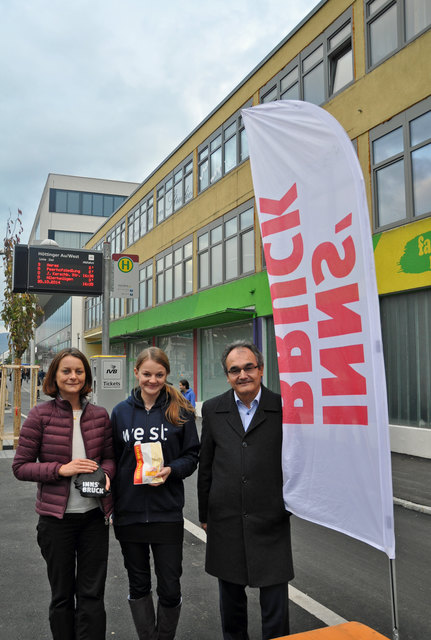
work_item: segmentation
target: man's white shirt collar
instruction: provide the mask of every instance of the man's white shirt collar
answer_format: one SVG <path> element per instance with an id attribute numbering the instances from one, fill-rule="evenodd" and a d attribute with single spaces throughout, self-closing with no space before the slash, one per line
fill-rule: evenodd
<path id="1" fill-rule="evenodd" d="M 259 404 L 261 396 L 262 391 L 262 387 L 261 386 L 258 393 L 250 404 L 250 409 L 253 405 L 253 403 L 257 402 L 257 404 Z M 248 409 L 238 396 L 236 392 L 237 391 L 234 391 L 234 395 L 235 401 L 237 404 L 239 403 Z"/>

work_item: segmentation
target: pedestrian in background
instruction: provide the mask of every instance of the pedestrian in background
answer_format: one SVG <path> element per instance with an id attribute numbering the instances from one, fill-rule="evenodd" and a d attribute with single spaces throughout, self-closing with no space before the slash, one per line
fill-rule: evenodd
<path id="1" fill-rule="evenodd" d="M 262 619 L 262 639 L 267 640 L 289 634 L 288 597 L 288 583 L 293 577 L 290 531 L 290 514 L 284 508 L 281 456 L 282 438 L 282 409 L 280 396 L 266 389 L 261 383 L 264 369 L 263 356 L 253 343 L 238 341 L 226 347 L 222 357 L 222 365 L 231 389 L 225 393 L 205 402 L 202 409 L 202 433 L 198 480 L 199 518 L 203 529 L 207 532 L 206 571 L 219 579 L 220 608 L 223 636 L 224 640 L 247 640 L 247 600 L 245 586 L 259 587 Z"/>
<path id="2" fill-rule="evenodd" d="M 194 408 L 196 405 L 196 401 L 195 394 L 193 390 L 190 386 L 188 380 L 184 378 L 182 378 L 179 382 L 179 387 L 181 392 L 184 396 L 190 403 Z"/>
<path id="3" fill-rule="evenodd" d="M 105 490 L 109 492 L 110 482 L 114 475 L 115 466 L 109 417 L 105 409 L 88 403 L 87 396 L 92 387 L 91 369 L 85 355 L 75 348 L 68 348 L 59 352 L 52 361 L 43 384 L 44 393 L 54 399 L 34 406 L 23 424 L 12 468 L 17 479 L 38 482 L 36 510 L 39 515 L 37 540 L 46 563 L 52 596 L 48 612 L 53 640 L 105 640 L 106 622 L 104 595 L 107 567 L 109 536 L 108 519 L 112 511 L 112 500 L 110 496 L 101 498 L 83 497 L 74 482 L 79 473 L 92 473 L 101 467 L 104 473 Z"/>
<path id="4" fill-rule="evenodd" d="M 37 393 L 37 399 L 40 399 L 40 390 L 41 390 L 46 373 L 43 368 L 42 366 L 41 366 L 38 372 L 37 377 L 38 384 Z"/>
<path id="5" fill-rule="evenodd" d="M 117 464 L 117 474 L 114 489 L 114 526 L 115 534 L 120 543 L 129 582 L 129 604 L 139 640 L 172 640 L 175 636 L 181 608 L 181 585 L 184 522 L 183 517 L 184 495 L 183 479 L 195 472 L 198 463 L 199 443 L 193 410 L 182 394 L 166 381 L 171 368 L 166 354 L 157 347 L 149 347 L 138 356 L 134 370 L 138 385 L 128 399 L 115 406 L 111 416 Z M 153 484 L 133 484 L 137 462 L 134 449 L 134 443 L 160 443 L 163 455 L 163 467 L 154 476 Z M 157 622 L 151 590 L 150 548 L 152 553 L 157 581 Z"/>

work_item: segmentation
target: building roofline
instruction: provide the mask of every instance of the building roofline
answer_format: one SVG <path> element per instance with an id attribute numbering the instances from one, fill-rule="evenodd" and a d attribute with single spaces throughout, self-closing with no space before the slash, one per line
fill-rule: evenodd
<path id="1" fill-rule="evenodd" d="M 302 28 L 304 24 L 310 20 L 329 0 L 321 0 L 269 53 L 237 84 L 223 100 L 214 107 L 211 111 L 184 139 L 174 148 L 140 184 L 139 188 L 145 184 L 175 153 L 208 121 L 219 111 L 221 107 L 229 101 L 260 69 Z"/>
<path id="2" fill-rule="evenodd" d="M 302 28 L 304 24 L 310 20 L 329 0 L 322 0 L 277 44 L 234 88 L 233 88 L 225 98 L 213 108 L 209 114 L 162 160 L 143 180 L 135 190 L 124 202 L 122 206 L 147 182 L 179 151 L 196 132 L 204 126 L 218 110 L 232 98 L 260 69 Z M 99 233 L 109 222 L 110 218 L 103 221 L 95 233 Z"/>

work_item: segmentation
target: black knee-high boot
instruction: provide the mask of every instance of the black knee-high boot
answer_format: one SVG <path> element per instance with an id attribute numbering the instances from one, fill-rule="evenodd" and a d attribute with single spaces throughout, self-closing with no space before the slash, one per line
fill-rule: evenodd
<path id="1" fill-rule="evenodd" d="M 129 599 L 129 603 L 133 619 L 139 640 L 157 640 L 157 636 L 155 624 L 155 613 L 153 601 L 151 592 L 144 597 L 137 599 Z"/>
<path id="2" fill-rule="evenodd" d="M 178 606 L 171 608 L 165 607 L 158 603 L 157 612 L 157 640 L 175 640 L 175 634 L 179 619 L 181 610 L 181 602 Z"/>

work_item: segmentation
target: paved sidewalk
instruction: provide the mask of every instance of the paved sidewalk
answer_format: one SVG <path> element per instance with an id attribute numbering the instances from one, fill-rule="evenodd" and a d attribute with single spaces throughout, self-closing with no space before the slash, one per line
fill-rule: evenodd
<path id="1" fill-rule="evenodd" d="M 431 515 L 431 459 L 423 458 L 402 454 L 392 453 L 392 470 L 393 484 L 394 502 L 408 508 L 413 508 L 417 505 L 423 508 L 417 509 Z"/>

